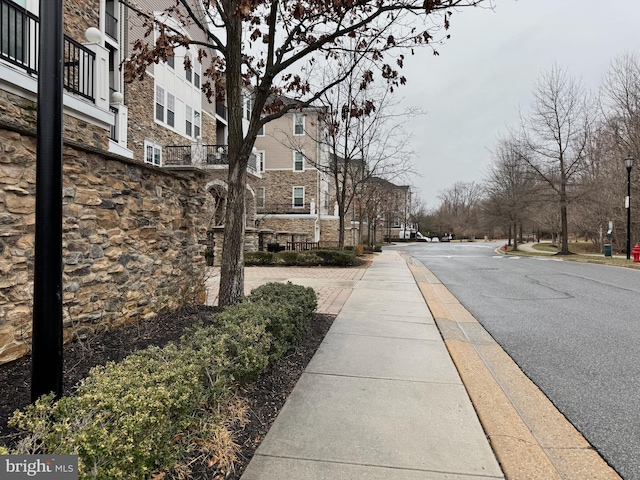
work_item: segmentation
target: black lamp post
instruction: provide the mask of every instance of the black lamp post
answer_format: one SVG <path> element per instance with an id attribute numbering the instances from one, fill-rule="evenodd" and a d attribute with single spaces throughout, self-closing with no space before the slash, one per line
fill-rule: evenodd
<path id="1" fill-rule="evenodd" d="M 626 199 L 625 204 L 627 211 L 627 234 L 626 253 L 626 257 L 628 261 L 630 259 L 631 247 L 631 230 L 630 197 L 630 174 L 633 164 L 634 158 L 629 155 L 624 161 L 627 172 L 627 195 Z"/>

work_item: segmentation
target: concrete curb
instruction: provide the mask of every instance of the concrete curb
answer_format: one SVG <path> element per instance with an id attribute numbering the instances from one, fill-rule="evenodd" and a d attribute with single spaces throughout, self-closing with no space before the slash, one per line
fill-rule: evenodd
<path id="1" fill-rule="evenodd" d="M 584 438 L 493 339 L 475 319 L 422 263 L 402 252 L 435 320 L 449 352 L 466 388 L 493 450 L 507 479 L 519 480 L 558 479 L 584 479 L 612 480 L 621 479 Z"/>

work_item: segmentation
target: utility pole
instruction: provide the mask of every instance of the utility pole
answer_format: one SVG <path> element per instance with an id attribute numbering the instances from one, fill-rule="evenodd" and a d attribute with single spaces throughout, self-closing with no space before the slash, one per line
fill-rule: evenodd
<path id="1" fill-rule="evenodd" d="M 62 394 L 62 208 L 63 96 L 63 7 L 62 0 L 40 0 L 40 22 L 38 63 L 36 193 L 34 291 L 32 346 L 32 369 L 31 399 L 34 403 L 40 396 L 53 392 L 59 398 Z"/>

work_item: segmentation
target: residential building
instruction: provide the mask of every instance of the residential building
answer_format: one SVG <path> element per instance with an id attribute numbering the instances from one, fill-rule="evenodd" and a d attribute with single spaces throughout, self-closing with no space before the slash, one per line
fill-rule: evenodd
<path id="1" fill-rule="evenodd" d="M 372 176 L 364 181 L 354 204 L 355 210 L 354 214 L 359 220 L 361 227 L 361 241 L 372 245 L 386 241 L 399 240 L 406 240 L 415 238 L 417 229 L 413 220 L 411 187 L 406 185 L 397 185 L 383 178 Z"/>
<path id="2" fill-rule="evenodd" d="M 105 0 L 65 0 L 64 5 L 64 86 L 63 133 L 64 143 L 62 204 L 63 322 L 65 340 L 152 316 L 161 310 L 177 308 L 184 300 L 203 301 L 204 290 L 198 280 L 204 278 L 206 232 L 211 228 L 207 214 L 212 210 L 213 197 L 209 192 L 214 179 L 202 169 L 192 168 L 177 172 L 164 166 L 164 150 L 157 152 L 144 142 L 182 142 L 188 137 L 186 107 L 181 115 L 176 106 L 170 119 L 171 104 L 165 94 L 162 122 L 156 118 L 155 81 L 169 92 L 173 87 L 168 74 L 162 76 L 157 69 L 140 82 L 150 89 L 126 90 L 117 64 L 127 54 L 130 16 L 118 2 Z M 38 76 L 39 1 L 35 0 L 0 0 L 0 273 L 0 363 L 16 359 L 29 351 L 31 329 L 34 256 L 36 153 L 36 123 Z M 143 117 L 144 107 L 135 95 L 146 95 L 150 114 Z M 197 111 L 194 87 L 186 97 Z M 191 138 L 197 143 L 196 120 L 193 116 Z"/>
<path id="3" fill-rule="evenodd" d="M 276 242 L 283 244 L 287 242 L 319 242 L 324 245 L 336 245 L 338 235 L 338 220 L 332 186 L 327 171 L 327 154 L 323 141 L 324 135 L 320 109 L 312 106 L 301 110 L 295 109 L 283 116 L 266 124 L 254 144 L 261 177 L 256 183 L 256 224 L 262 240 L 258 246 L 265 249 L 265 243 Z"/>

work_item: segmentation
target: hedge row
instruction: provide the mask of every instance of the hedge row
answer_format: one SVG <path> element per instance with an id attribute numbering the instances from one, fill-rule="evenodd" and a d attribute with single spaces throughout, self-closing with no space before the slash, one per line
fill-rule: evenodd
<path id="1" fill-rule="evenodd" d="M 271 265 L 294 266 L 333 266 L 342 267 L 355 265 L 356 257 L 356 252 L 353 250 L 322 250 L 302 251 L 262 252 L 246 252 L 244 258 L 245 265 Z"/>
<path id="2" fill-rule="evenodd" d="M 93 368 L 74 394 L 53 402 L 51 396 L 41 398 L 35 404 L 13 414 L 10 424 L 27 432 L 18 448 L 11 453 L 79 454 L 81 479 L 143 479 L 155 471 L 165 471 L 188 456 L 187 452 L 216 445 L 216 435 L 221 439 L 229 438 L 223 413 L 231 401 L 233 391 L 238 384 L 255 378 L 274 360 L 299 342 L 309 325 L 317 305 L 316 293 L 312 289 L 289 284 L 268 284 L 256 289 L 241 303 L 216 314 L 210 326 L 192 328 L 183 335 L 179 345 L 171 344 L 163 348 L 153 347 L 134 353 L 121 362 Z"/>

